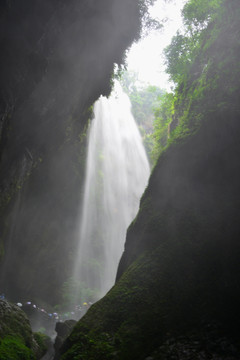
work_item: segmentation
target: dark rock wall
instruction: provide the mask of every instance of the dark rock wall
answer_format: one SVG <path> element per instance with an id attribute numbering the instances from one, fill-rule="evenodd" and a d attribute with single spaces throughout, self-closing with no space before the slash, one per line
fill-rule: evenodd
<path id="1" fill-rule="evenodd" d="M 240 150 L 238 141 L 240 133 L 238 113 L 216 113 L 210 123 L 204 125 L 198 133 L 183 144 L 173 145 L 166 153 L 162 155 L 152 175 L 147 189 L 141 201 L 141 209 L 135 222 L 129 227 L 125 249 L 118 271 L 118 278 L 137 257 L 147 250 L 156 248 L 162 242 L 174 246 L 178 243 L 189 241 L 189 245 L 196 245 L 196 252 L 203 245 L 224 253 L 224 247 L 231 251 L 235 251 L 235 245 L 237 245 L 240 228 L 238 223 L 240 194 L 239 187 L 240 168 L 238 159 L 240 154 Z M 239 254 L 235 254 L 237 259 Z M 183 235 L 184 239 L 180 240 Z"/>
<path id="2" fill-rule="evenodd" d="M 74 251 L 76 222 L 79 215 L 79 204 L 84 165 L 84 152 L 86 136 L 86 124 L 91 115 L 90 107 L 100 94 L 109 94 L 113 63 L 121 63 L 124 51 L 139 34 L 140 25 L 138 1 L 79 1 L 73 0 L 66 2 L 53 0 L 43 3 L 37 0 L 20 2 L 14 1 L 1 1 L 0 30 L 0 46 L 1 50 L 0 67 L 1 86 L 0 91 L 0 191 L 0 259 L 1 265 L 0 286 L 10 298 L 39 297 L 53 303 L 59 300 L 58 291 L 62 282 L 69 276 Z"/>

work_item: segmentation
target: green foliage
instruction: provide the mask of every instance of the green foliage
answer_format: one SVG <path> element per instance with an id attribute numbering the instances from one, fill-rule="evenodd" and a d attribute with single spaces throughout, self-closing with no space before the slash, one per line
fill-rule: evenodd
<path id="1" fill-rule="evenodd" d="M 122 71 L 120 80 L 124 90 L 128 95 L 130 99 L 132 106 L 132 112 L 135 119 L 138 125 L 143 141 L 146 151 L 150 160 L 151 160 L 151 155 L 152 149 L 154 145 L 154 141 L 152 135 L 153 131 L 154 111 L 159 105 L 159 101 L 165 93 L 165 91 L 156 86 L 142 84 L 138 79 L 138 73 L 131 71 Z"/>
<path id="2" fill-rule="evenodd" d="M 72 277 L 71 276 L 68 280 L 63 283 L 61 291 L 62 299 L 62 305 L 63 309 L 73 308 L 74 306 L 78 304 L 82 304 L 84 302 L 95 302 L 98 297 L 98 290 L 89 288 L 83 283 L 78 281 Z"/>
<path id="3" fill-rule="evenodd" d="M 151 157 L 153 162 L 155 163 L 158 157 L 162 150 L 166 147 L 168 138 L 168 126 L 172 120 L 173 110 L 173 105 L 174 95 L 171 93 L 167 93 L 161 97 L 159 105 L 155 109 L 154 131 L 152 136 L 154 141 L 154 145 L 152 149 Z"/>
<path id="4" fill-rule="evenodd" d="M 222 4 L 222 0 L 191 0 L 186 3 L 182 11 L 184 23 L 191 34 L 202 31 L 213 19 L 216 15 L 217 11 Z"/>
<path id="5" fill-rule="evenodd" d="M 201 45 L 204 37 L 205 31 L 210 23 L 216 18 L 223 0 L 190 0 L 185 5 L 182 12 L 185 26 L 183 35 L 179 32 L 174 36 L 170 45 L 165 50 L 165 54 L 167 67 L 167 71 L 174 82 L 178 83 L 185 80 L 189 70 L 189 68 L 201 49 Z"/>
<path id="6" fill-rule="evenodd" d="M 185 27 L 182 33 L 178 32 L 173 38 L 171 43 L 165 50 L 167 69 L 171 79 L 176 83 L 174 94 L 159 95 L 157 99 L 158 104 L 155 108 L 154 130 L 151 139 L 151 159 L 154 164 L 164 148 L 174 142 L 181 141 L 198 130 L 204 120 L 211 118 L 214 111 L 224 111 L 237 95 L 238 83 L 240 68 L 239 63 L 235 57 L 233 50 L 239 42 L 239 27 L 238 23 L 239 9 L 235 0 L 228 1 L 218 0 L 189 0 L 185 5 L 182 12 Z M 171 127 L 171 135 L 169 130 Z"/>
<path id="7" fill-rule="evenodd" d="M 165 49 L 167 67 L 167 71 L 176 85 L 173 102 L 174 106 L 172 110 L 173 117 L 177 122 L 178 126 L 171 135 L 169 143 L 184 139 L 198 130 L 202 123 L 203 119 L 207 120 L 211 118 L 214 112 L 223 111 L 233 100 L 237 95 L 239 72 L 239 64 L 233 50 L 239 43 L 239 8 L 235 0 L 228 1 L 218 0 L 207 1 L 205 0 L 189 0 L 184 7 L 183 12 L 185 28 L 183 33 L 178 32 L 173 39 L 171 44 Z"/>
<path id="8" fill-rule="evenodd" d="M 32 346 L 32 333 L 28 318 L 27 317 L 23 311 L 21 310 L 16 306 L 9 305 L 9 307 L 10 311 L 6 311 L 3 306 L 3 312 L 2 310 L 0 314 L 1 316 L 0 323 L 1 321 L 0 333 L 0 337 L 4 337 L 9 336 L 14 338 L 18 338 L 20 340 L 25 344 L 30 347 Z"/>
<path id="9" fill-rule="evenodd" d="M 46 353 L 47 349 L 48 349 L 48 345 L 47 345 L 51 340 L 48 336 L 41 332 L 37 332 L 33 334 L 34 336 L 34 338 L 37 343 L 39 347 L 39 352 L 42 354 Z"/>
<path id="10" fill-rule="evenodd" d="M 121 76 L 120 80 L 122 84 L 124 90 L 128 95 L 131 101 L 132 107 L 132 111 L 135 119 L 139 126 L 143 127 L 146 133 L 151 133 L 152 131 L 153 109 L 157 106 L 159 97 L 163 95 L 166 92 L 156 86 L 148 85 L 141 83 L 138 79 L 138 73 L 131 71 L 124 71 Z"/>
<path id="11" fill-rule="evenodd" d="M 0 360 L 35 360 L 35 357 L 31 349 L 27 348 L 19 338 L 9 336 L 2 339 L 0 339 Z"/>
<path id="12" fill-rule="evenodd" d="M 141 33 L 141 37 L 143 37 L 149 34 L 149 32 L 153 30 L 157 30 L 161 29 L 163 25 L 157 20 L 151 17 L 150 13 L 149 12 L 149 8 L 154 4 L 155 0 L 139 0 L 139 7 L 141 18 L 141 26 L 142 24 Z"/>
<path id="13" fill-rule="evenodd" d="M 171 80 L 175 82 L 175 83 L 179 82 L 183 79 L 189 65 L 192 59 L 193 51 L 192 43 L 191 39 L 184 35 L 180 34 L 180 32 L 177 32 L 177 35 L 173 37 L 171 44 L 164 50 L 165 56 L 166 58 L 167 72 L 170 76 Z"/>
<path id="14" fill-rule="evenodd" d="M 61 358 L 61 360 L 79 360 L 77 359 L 86 360 L 108 360 L 113 359 L 114 352 L 114 348 L 113 346 L 111 337 L 107 333 L 97 334 L 93 331 L 92 331 L 87 335 L 83 333 L 78 333 L 78 337 L 79 341 L 75 343 L 71 349 L 66 352 Z M 71 335 L 70 338 L 71 340 Z"/>
<path id="15" fill-rule="evenodd" d="M 166 94 L 161 89 L 152 86 L 144 87 L 139 86 L 138 75 L 133 72 L 126 72 L 122 74 L 122 82 L 124 89 L 129 95 L 132 105 L 133 114 L 138 124 L 150 159 L 154 165 L 160 153 L 167 146 L 169 135 L 168 129 L 170 122 L 175 121 L 181 125 L 173 132 L 172 138 L 184 138 L 196 130 L 201 121 L 202 117 L 200 114 L 192 113 L 193 104 L 205 98 L 205 92 L 207 84 L 208 67 L 202 53 L 203 43 L 206 50 L 208 45 L 205 38 L 210 36 L 207 31 L 208 25 L 216 19 L 219 12 L 222 0 L 190 0 L 185 5 L 182 13 L 184 19 L 185 29 L 183 34 L 179 32 L 173 38 L 171 43 L 165 50 L 167 70 L 171 78 L 179 87 L 180 91 L 176 90 L 175 94 Z M 188 92 L 188 99 L 184 99 L 184 94 L 187 87 L 191 87 L 191 92 Z M 194 80 L 193 75 L 196 77 L 202 71 L 202 75 L 197 84 Z M 191 114 L 194 120 L 194 126 L 189 124 L 188 119 Z M 210 38 L 213 42 L 217 35 L 213 30 Z M 201 63 L 199 63 L 199 53 L 201 53 Z"/>

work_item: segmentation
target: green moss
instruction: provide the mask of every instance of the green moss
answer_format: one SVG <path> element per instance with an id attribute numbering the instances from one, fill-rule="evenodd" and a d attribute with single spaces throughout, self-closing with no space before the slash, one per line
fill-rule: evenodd
<path id="1" fill-rule="evenodd" d="M 114 348 L 112 344 L 112 340 L 110 336 L 106 333 L 98 334 L 92 331 L 91 333 L 87 335 L 82 332 L 78 333 L 78 337 L 79 341 L 72 346 L 61 358 L 61 360 L 79 360 L 77 359 L 86 360 L 109 360 L 113 359 L 114 353 Z"/>
<path id="2" fill-rule="evenodd" d="M 34 336 L 34 338 L 37 343 L 39 347 L 39 351 L 42 355 L 43 354 L 47 351 L 48 347 L 48 345 L 46 345 L 50 342 L 48 341 L 51 341 L 49 337 L 46 335 L 40 332 L 37 332 L 33 334 Z"/>
<path id="3" fill-rule="evenodd" d="M 122 277 L 117 286 L 113 288 L 105 298 L 92 307 L 88 313 L 84 318 L 76 327 L 70 337 L 70 341 L 73 345 L 69 350 L 61 359 L 74 359 L 73 355 L 80 359 L 83 352 L 85 351 L 84 356 L 94 359 L 94 351 L 96 351 L 100 340 L 99 335 L 104 333 L 104 328 L 108 328 L 108 336 L 105 336 L 104 348 L 102 354 L 98 359 L 111 359 L 114 355 L 114 359 L 127 359 L 142 358 L 141 356 L 151 344 L 153 334 L 156 330 L 153 319 L 156 317 L 163 319 L 162 312 L 166 304 L 164 293 L 162 295 L 162 299 L 158 297 L 158 290 L 154 284 L 159 266 L 154 257 L 150 254 L 142 256 L 130 266 L 128 270 Z M 159 325 L 158 334 L 164 333 L 164 320 L 160 327 Z M 149 295 L 154 285 L 156 290 L 151 292 L 151 296 Z M 88 339 L 87 347 L 85 342 L 86 338 Z M 89 343 L 95 345 L 90 348 Z M 88 331 L 88 329 L 94 329 L 95 331 Z"/>
<path id="4" fill-rule="evenodd" d="M 32 333 L 29 321 L 26 316 L 24 312 L 20 310 L 17 306 L 11 305 L 12 306 L 6 309 L 8 310 L 2 310 L 6 312 L 2 314 L 1 315 L 1 321 L 0 336 L 4 337 L 8 336 L 20 339 L 25 345 L 31 347 L 32 345 Z"/>
<path id="5" fill-rule="evenodd" d="M 21 339 L 17 337 L 13 337 L 9 336 L 2 339 L 0 339 L 0 360 L 35 360 L 35 357 L 32 351 L 32 350 L 25 346 Z"/>

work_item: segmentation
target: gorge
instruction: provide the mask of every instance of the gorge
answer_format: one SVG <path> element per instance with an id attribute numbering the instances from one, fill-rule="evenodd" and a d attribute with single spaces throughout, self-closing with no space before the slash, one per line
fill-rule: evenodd
<path id="1" fill-rule="evenodd" d="M 188 0 L 183 11 L 186 33 L 178 33 L 166 51 L 167 70 L 175 86 L 173 93 L 160 99 L 156 115 L 155 138 L 158 156 L 147 186 L 141 198 L 139 211 L 128 227 L 124 249 L 119 264 L 115 264 L 117 272 L 116 282 L 106 295 L 92 305 L 59 346 L 55 360 L 166 360 L 170 359 L 193 360 L 198 359 L 237 360 L 240 356 L 239 330 L 240 276 L 240 224 L 239 220 L 240 206 L 239 120 L 240 78 L 240 8 L 238 0 Z M 139 37 L 143 22 L 147 23 L 149 1 L 127 0 L 55 1 L 28 0 L 23 2 L 5 0 L 0 5 L 1 46 L 0 75 L 0 292 L 5 294 L 10 302 L 25 302 L 30 299 L 54 311 L 65 304 L 72 278 L 72 268 L 78 249 L 77 225 L 79 221 L 79 205 L 84 198 L 84 180 L 87 149 L 87 128 L 92 119 L 92 106 L 96 100 L 110 95 L 114 64 L 122 64 L 125 50 Z M 41 336 L 32 334 L 26 319 L 15 307 L 1 301 L 0 360 L 41 359 L 36 344 Z M 9 357 L 9 342 L 14 345 L 15 353 Z M 131 166 L 134 176 L 139 169 Z M 125 150 L 118 150 L 118 157 L 122 156 Z M 122 201 L 126 199 L 116 199 L 119 207 Z M 123 216 L 127 210 L 118 208 Z"/>

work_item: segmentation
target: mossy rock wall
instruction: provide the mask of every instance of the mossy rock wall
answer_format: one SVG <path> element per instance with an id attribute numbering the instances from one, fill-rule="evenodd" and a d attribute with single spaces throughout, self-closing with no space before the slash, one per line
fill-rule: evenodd
<path id="1" fill-rule="evenodd" d="M 46 353 L 47 347 L 45 343 L 47 337 L 42 334 L 33 334 L 30 324 L 29 320 L 24 312 L 20 308 L 19 306 L 10 303 L 4 300 L 0 300 L 0 360 L 36 360 L 41 358 Z"/>

